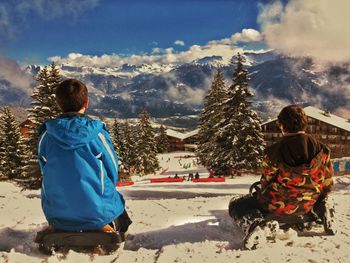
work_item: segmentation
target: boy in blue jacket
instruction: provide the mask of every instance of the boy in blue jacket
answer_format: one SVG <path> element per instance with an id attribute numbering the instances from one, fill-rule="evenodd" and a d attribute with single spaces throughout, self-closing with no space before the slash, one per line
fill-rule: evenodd
<path id="1" fill-rule="evenodd" d="M 38 147 L 38 155 L 42 176 L 42 207 L 49 225 L 56 230 L 73 231 L 87 231 L 91 230 L 112 231 L 118 231 L 122 234 L 126 232 L 131 221 L 125 209 L 125 202 L 122 196 L 116 189 L 116 185 L 118 174 L 118 157 L 115 152 L 108 132 L 101 121 L 92 119 L 83 114 L 88 106 L 88 92 L 86 86 L 80 81 L 73 79 L 69 79 L 60 83 L 56 89 L 56 101 L 63 114 L 52 120 L 45 122 L 39 129 L 40 135 Z"/>

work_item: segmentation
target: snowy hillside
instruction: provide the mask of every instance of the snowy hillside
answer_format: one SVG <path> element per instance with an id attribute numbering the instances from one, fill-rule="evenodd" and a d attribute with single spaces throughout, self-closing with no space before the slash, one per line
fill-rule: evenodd
<path id="1" fill-rule="evenodd" d="M 252 251 L 243 250 L 242 241 L 242 234 L 232 221 L 227 212 L 228 203 L 232 195 L 246 193 L 251 183 L 259 179 L 255 176 L 244 176 L 233 179 L 229 179 L 224 183 L 194 183 L 190 182 L 154 184 L 149 183 L 148 178 L 153 177 L 173 176 L 176 171 L 184 175 L 191 171 L 200 171 L 202 177 L 207 176 L 207 172 L 193 163 L 194 157 L 183 158 L 190 153 L 176 153 L 159 156 L 164 175 L 150 175 L 137 181 L 134 186 L 124 187 L 119 189 L 126 199 L 127 209 L 133 221 L 130 231 L 130 236 L 119 250 L 110 255 L 100 256 L 83 254 L 70 251 L 66 256 L 59 253 L 49 257 L 40 254 L 33 240 L 37 231 L 46 225 L 40 206 L 40 191 L 22 191 L 11 183 L 0 182 L 0 262 L 129 262 L 258 262 L 350 262 L 350 186 L 345 184 L 336 184 L 333 195 L 335 200 L 337 212 L 336 216 L 340 231 L 334 236 L 295 237 L 292 231 L 287 234 L 292 238 L 285 240 L 279 239 L 274 243 L 265 244 L 265 247 Z"/>

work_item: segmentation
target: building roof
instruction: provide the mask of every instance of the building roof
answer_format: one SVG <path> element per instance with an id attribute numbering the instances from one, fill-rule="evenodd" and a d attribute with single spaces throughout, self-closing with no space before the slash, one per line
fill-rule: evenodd
<path id="1" fill-rule="evenodd" d="M 177 132 L 177 131 L 171 129 L 167 129 L 166 132 L 167 135 L 171 137 L 177 138 L 178 139 L 183 140 L 198 134 L 198 129 L 196 129 L 190 132 L 186 133 Z"/>
<path id="2" fill-rule="evenodd" d="M 313 118 L 328 124 L 347 131 L 350 132 L 350 121 L 340 117 L 320 109 L 310 106 L 304 108 L 305 114 L 309 117 Z M 265 122 L 261 124 L 264 125 L 277 120 L 277 118 L 273 119 Z"/>
<path id="3" fill-rule="evenodd" d="M 316 119 L 334 126 L 350 132 L 350 124 L 349 120 L 347 120 L 338 116 L 334 115 L 330 113 L 325 113 L 325 111 L 319 109 L 314 107 L 309 106 L 309 107 L 304 108 L 304 110 L 307 116 Z"/>

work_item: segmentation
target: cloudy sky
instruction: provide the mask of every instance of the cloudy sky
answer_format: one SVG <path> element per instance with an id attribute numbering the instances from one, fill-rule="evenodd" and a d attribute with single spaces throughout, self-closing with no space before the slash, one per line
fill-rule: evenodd
<path id="1" fill-rule="evenodd" d="M 136 63 L 150 62 L 173 63 L 188 62 L 204 56 L 217 55 L 228 57 L 243 49 L 274 49 L 280 52 L 293 55 L 309 55 L 324 60 L 338 61 L 350 59 L 350 32 L 348 11 L 350 7 L 349 0 L 256 0 L 97 0 L 0 0 L 0 59 L 4 58 L 15 61 L 20 64 L 46 64 L 52 61 L 59 63 L 84 64 L 103 66 L 118 66 L 124 63 Z"/>
<path id="2" fill-rule="evenodd" d="M 226 39 L 245 29 L 259 30 L 257 19 L 260 6 L 271 1 L 265 0 L 254 1 L 240 0 L 133 0 L 17 0 L 1 0 L 0 5 L 0 54 L 14 59 L 23 63 L 45 63 L 49 57 L 67 57 L 70 53 L 97 56 L 117 54 L 122 56 L 184 52 L 192 48 L 192 52 L 198 52 L 198 47 L 206 45 L 209 41 Z M 237 35 L 232 41 L 242 46 L 249 45 L 253 48 L 262 48 L 262 43 L 252 43 L 261 40 L 259 33 L 251 30 L 245 32 L 244 36 Z"/>

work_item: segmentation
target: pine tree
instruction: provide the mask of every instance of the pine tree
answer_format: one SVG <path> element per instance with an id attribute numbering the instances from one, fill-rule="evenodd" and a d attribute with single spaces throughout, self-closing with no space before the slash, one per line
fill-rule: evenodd
<path id="1" fill-rule="evenodd" d="M 120 124 L 117 120 L 118 119 L 114 119 L 113 126 L 112 124 L 111 131 L 111 137 L 113 144 L 115 150 L 118 155 L 119 161 L 122 161 L 122 153 L 125 151 L 123 151 L 122 134 L 122 128 Z"/>
<path id="2" fill-rule="evenodd" d="M 197 155 L 200 159 L 201 163 L 209 169 L 213 168 L 217 170 L 222 168 L 223 163 L 219 162 L 215 163 L 215 157 L 217 153 L 220 149 L 218 149 L 219 146 L 216 141 L 214 135 L 215 131 L 214 127 L 222 117 L 222 111 L 221 106 L 226 97 L 226 89 L 224 80 L 224 76 L 220 68 L 215 75 L 211 86 L 205 99 L 204 108 L 201 114 L 199 129 L 199 142 L 197 150 Z"/>
<path id="3" fill-rule="evenodd" d="M 8 179 L 10 180 L 21 179 L 23 174 L 24 158 L 23 154 L 25 149 L 23 141 L 21 138 L 21 133 L 18 124 L 10 110 L 9 107 L 5 107 L 0 110 L 1 115 L 0 118 L 0 145 L 1 175 L 1 179 Z"/>
<path id="4" fill-rule="evenodd" d="M 147 112 L 144 109 L 139 116 L 138 132 L 137 145 L 137 156 L 136 165 L 137 171 L 143 174 L 154 173 L 159 167 L 159 163 L 157 157 L 157 153 L 155 137 L 151 123 L 150 118 Z"/>
<path id="5" fill-rule="evenodd" d="M 165 129 L 163 125 L 161 125 L 160 128 L 159 134 L 157 138 L 156 137 L 157 145 L 157 152 L 159 153 L 163 153 L 168 151 L 169 145 L 168 137 Z"/>
<path id="6" fill-rule="evenodd" d="M 28 118 L 34 126 L 38 128 L 46 120 L 55 118 L 60 112 L 56 104 L 55 95 L 55 90 L 57 85 L 62 79 L 56 65 L 52 64 L 49 70 L 46 65 L 38 74 L 36 80 L 38 84 L 34 89 L 31 98 L 32 98 L 31 109 L 28 110 L 29 112 Z M 38 131 L 29 125 L 30 132 L 27 142 L 27 161 L 25 169 L 25 175 L 27 178 L 26 188 L 40 188 L 41 184 L 41 175 L 37 157 L 38 152 L 37 150 L 39 134 L 36 132 Z"/>
<path id="7" fill-rule="evenodd" d="M 47 117 L 51 118 L 54 118 L 60 114 L 61 112 L 56 103 L 56 99 L 55 94 L 56 88 L 62 80 L 62 77 L 58 68 L 56 64 L 52 63 L 50 66 L 49 81 L 49 85 L 50 87 L 49 92 L 50 96 L 48 97 L 49 101 L 49 103 L 48 104 L 52 106 L 52 116 L 51 114 Z"/>
<path id="8" fill-rule="evenodd" d="M 124 149 L 123 150 L 123 155 L 125 167 L 129 173 L 132 173 L 136 164 L 136 156 L 137 156 L 135 135 L 128 121 L 125 121 L 123 128 L 122 144 Z"/>
<path id="9" fill-rule="evenodd" d="M 251 106 L 252 93 L 249 89 L 248 83 L 249 79 L 248 73 L 243 64 L 244 60 L 242 56 L 237 54 L 236 68 L 233 75 L 233 83 L 229 88 L 227 92 L 227 97 L 223 102 L 221 106 L 223 114 L 221 121 L 213 127 L 216 129 L 215 139 L 219 146 L 220 151 L 216 154 L 215 162 L 223 162 L 227 167 L 235 169 L 254 169 L 261 165 L 264 146 L 264 141 L 261 129 L 261 122 L 258 116 Z"/>

